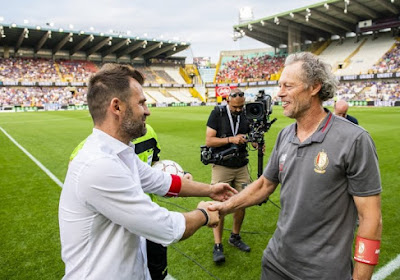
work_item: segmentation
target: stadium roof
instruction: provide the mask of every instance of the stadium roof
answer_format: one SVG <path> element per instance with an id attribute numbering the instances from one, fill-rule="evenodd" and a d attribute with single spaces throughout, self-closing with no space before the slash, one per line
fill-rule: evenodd
<path id="1" fill-rule="evenodd" d="M 321 41 L 321 38 L 328 39 L 335 35 L 344 38 L 348 33 L 352 32 L 358 35 L 367 32 L 372 32 L 390 28 L 397 31 L 400 24 L 399 16 L 400 12 L 400 1 L 386 0 L 331 0 L 321 2 L 316 4 L 256 20 L 243 23 L 234 26 L 234 39 L 247 36 L 277 48 L 283 45 L 289 46 L 293 42 L 301 43 Z"/>
<path id="2" fill-rule="evenodd" d="M 126 34 L 121 35 L 115 34 L 89 33 L 82 31 L 77 31 L 47 28 L 48 27 L 39 27 L 19 26 L 15 24 L 0 24 L 0 48 L 8 48 L 15 53 L 22 49 L 26 49 L 33 50 L 33 54 L 35 55 L 42 51 L 46 51 L 54 55 L 60 52 L 68 53 L 71 56 L 79 52 L 88 59 L 90 55 L 95 54 L 99 55 L 102 59 L 109 55 L 117 59 L 123 57 L 133 60 L 138 57 L 144 58 L 145 60 L 153 58 L 166 58 L 186 49 L 191 45 L 185 42 L 167 41 L 136 37 L 131 37 Z"/>

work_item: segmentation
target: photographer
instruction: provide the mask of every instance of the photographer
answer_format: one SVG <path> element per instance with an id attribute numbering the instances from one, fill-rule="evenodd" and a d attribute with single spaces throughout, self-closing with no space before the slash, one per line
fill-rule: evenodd
<path id="1" fill-rule="evenodd" d="M 244 113 L 245 97 L 242 91 L 237 88 L 232 90 L 227 100 L 228 105 L 224 106 L 216 106 L 210 115 L 207 123 L 206 138 L 206 146 L 214 148 L 215 153 L 219 153 L 234 148 L 235 152 L 230 154 L 230 156 L 220 162 L 215 162 L 212 167 L 212 180 L 211 184 L 222 182 L 228 183 L 233 187 L 239 191 L 250 182 L 250 178 L 248 168 L 248 154 L 246 148 L 246 135 L 250 130 L 249 124 Z M 228 243 L 245 252 L 250 252 L 250 247 L 243 242 L 239 234 L 240 230 L 245 214 L 245 209 L 240 209 L 233 214 L 233 228 Z M 217 265 L 225 261 L 225 257 L 223 253 L 222 236 L 224 224 L 224 219 L 220 216 L 220 223 L 214 230 L 214 239 L 215 243 L 213 251 L 213 260 Z"/>

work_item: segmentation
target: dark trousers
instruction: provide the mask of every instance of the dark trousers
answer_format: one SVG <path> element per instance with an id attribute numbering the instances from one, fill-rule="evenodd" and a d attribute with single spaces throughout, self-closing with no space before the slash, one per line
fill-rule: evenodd
<path id="1" fill-rule="evenodd" d="M 147 242 L 146 247 L 147 245 L 147 256 L 148 266 L 152 280 L 162 280 L 166 277 L 168 273 L 167 268 L 167 247 L 165 247 L 161 245 L 148 240 L 146 240 Z"/>

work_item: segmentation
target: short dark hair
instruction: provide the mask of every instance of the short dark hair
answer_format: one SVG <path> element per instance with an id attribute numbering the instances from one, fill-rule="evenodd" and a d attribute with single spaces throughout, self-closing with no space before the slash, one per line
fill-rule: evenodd
<path id="1" fill-rule="evenodd" d="M 130 78 L 135 79 L 139 84 L 143 85 L 145 79 L 142 73 L 131 66 L 126 64 L 107 63 L 103 65 L 99 71 L 90 78 L 88 87 L 87 100 L 90 113 L 95 124 L 101 124 L 104 120 L 106 115 L 107 107 L 112 98 L 119 98 L 122 102 L 127 102 L 130 96 Z"/>

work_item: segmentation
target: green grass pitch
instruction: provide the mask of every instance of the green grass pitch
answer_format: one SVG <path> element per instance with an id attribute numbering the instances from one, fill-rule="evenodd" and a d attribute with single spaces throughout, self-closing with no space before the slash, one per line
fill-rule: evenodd
<path id="1" fill-rule="evenodd" d="M 63 277 L 64 265 L 61 259 L 58 223 L 58 202 L 61 188 L 56 184 L 2 132 L 0 132 L 0 237 L 0 279 L 59 279 Z M 224 240 L 226 264 L 216 267 L 212 261 L 213 234 L 210 228 L 202 228 L 191 238 L 171 246 L 168 251 L 169 261 L 169 273 L 178 279 L 259 279 L 262 253 L 274 231 L 279 211 L 271 202 L 247 209 L 242 231 L 242 237 L 252 248 L 251 253 L 243 253 L 226 243 L 232 224 L 231 216 L 226 217 Z M 87 111 L 62 111 L 50 112 L 0 113 L 0 126 L 56 176 L 63 182 L 66 172 L 70 153 L 79 142 L 92 132 L 92 122 Z M 383 187 L 382 200 L 383 221 L 384 225 L 379 269 L 400 254 L 400 213 L 398 206 L 400 199 L 400 170 L 400 108 L 364 108 L 350 108 L 350 114 L 356 116 L 363 127 L 370 132 L 375 142 L 379 157 Z M 190 171 L 198 181 L 209 182 L 211 169 L 200 162 L 200 146 L 205 143 L 206 122 L 212 107 L 178 107 L 176 108 L 152 108 L 148 121 L 154 128 L 157 133 L 162 147 L 161 158 L 174 160 L 181 164 L 185 170 Z M 279 119 L 265 136 L 266 144 L 265 163 L 272 149 L 278 132 L 293 121 L 282 115 L 282 110 L 276 106 L 272 116 Z M 201 198 L 186 198 L 166 199 L 160 198 L 159 205 L 175 211 L 186 211 L 183 209 L 194 209 Z M 252 177 L 256 179 L 257 169 L 257 151 L 250 151 L 250 165 Z M 400 270 L 398 269 L 386 279 L 400 279 Z M 271 198 L 272 202 L 279 204 L 279 188 Z"/>

